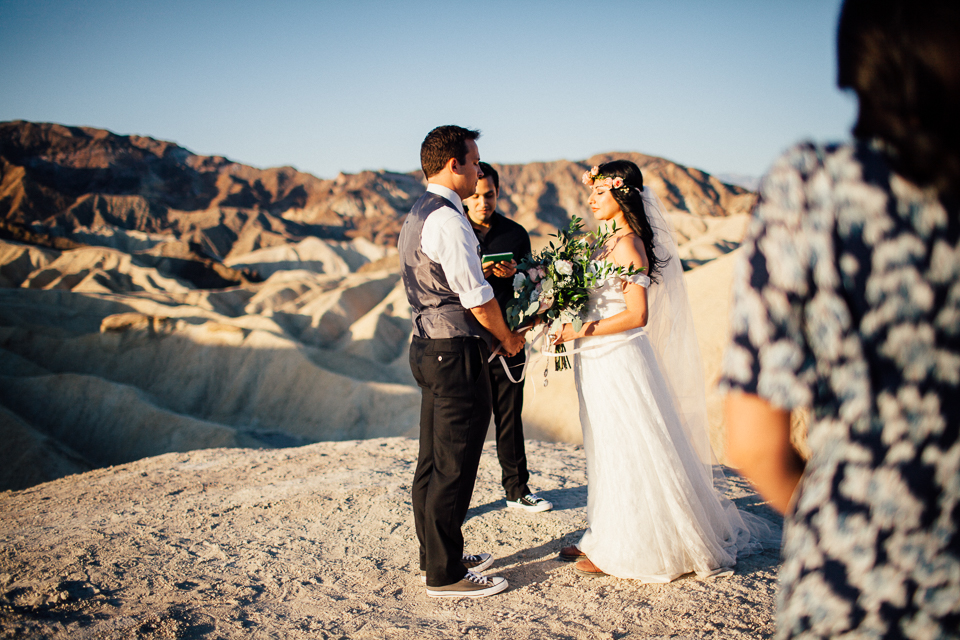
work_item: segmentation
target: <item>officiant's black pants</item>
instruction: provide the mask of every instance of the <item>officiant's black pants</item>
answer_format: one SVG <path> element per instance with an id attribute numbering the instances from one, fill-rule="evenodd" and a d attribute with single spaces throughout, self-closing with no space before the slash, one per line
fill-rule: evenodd
<path id="1" fill-rule="evenodd" d="M 416 530 L 419 542 L 420 568 L 426 571 L 427 586 L 438 587 L 458 582 L 467 572 L 462 560 L 464 545 L 462 527 L 471 499 L 484 440 L 491 416 L 491 392 L 487 360 L 489 353 L 485 343 L 478 338 L 423 339 L 415 336 L 410 349 L 411 370 L 422 392 L 420 423 L 420 449 L 412 489 L 412 498 Z"/>
<path id="2" fill-rule="evenodd" d="M 502 474 L 501 482 L 508 500 L 515 501 L 531 492 L 528 485 L 529 477 L 521 416 L 523 407 L 523 382 L 515 383 L 510 380 L 498 356 L 489 364 L 496 438 L 496 447 Z M 512 377 L 516 380 L 522 375 L 525 358 L 524 351 L 513 356 L 504 358 Z"/>

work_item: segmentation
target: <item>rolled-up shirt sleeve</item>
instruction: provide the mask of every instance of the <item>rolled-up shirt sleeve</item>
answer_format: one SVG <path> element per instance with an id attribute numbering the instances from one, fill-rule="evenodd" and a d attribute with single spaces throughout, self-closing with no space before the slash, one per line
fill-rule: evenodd
<path id="1" fill-rule="evenodd" d="M 481 306 L 494 297 L 494 291 L 483 275 L 478 248 L 479 244 L 465 216 L 453 209 L 445 208 L 432 213 L 423 226 L 421 248 L 430 259 L 440 264 L 449 286 L 458 296 L 463 307 L 470 308 Z"/>

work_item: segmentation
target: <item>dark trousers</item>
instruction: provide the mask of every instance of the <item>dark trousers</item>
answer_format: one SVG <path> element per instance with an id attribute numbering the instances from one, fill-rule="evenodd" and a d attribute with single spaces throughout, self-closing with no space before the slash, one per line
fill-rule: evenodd
<path id="1" fill-rule="evenodd" d="M 484 342 L 478 338 L 421 339 L 415 336 L 410 349 L 411 370 L 422 392 L 420 423 L 420 449 L 412 489 L 412 500 L 420 557 L 420 568 L 426 571 L 427 586 L 438 587 L 458 582 L 467 572 L 462 560 L 464 545 L 462 526 L 471 500 L 483 444 L 491 415 L 491 395 L 487 359 L 489 352 Z"/>
<path id="2" fill-rule="evenodd" d="M 528 485 L 529 475 L 525 453 L 524 438 L 521 416 L 523 405 L 523 382 L 513 383 L 507 376 L 498 355 L 489 365 L 496 436 L 496 448 L 502 472 L 502 484 L 508 500 L 514 501 L 530 493 Z M 519 379 L 524 361 L 523 351 L 512 357 L 504 357 L 514 379 Z"/>

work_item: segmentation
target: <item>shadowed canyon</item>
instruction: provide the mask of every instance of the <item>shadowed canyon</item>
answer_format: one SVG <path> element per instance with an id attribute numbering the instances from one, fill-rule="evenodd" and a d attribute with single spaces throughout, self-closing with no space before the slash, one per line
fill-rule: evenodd
<path id="1" fill-rule="evenodd" d="M 529 514 L 504 507 L 495 447 L 486 442 L 464 533 L 471 552 L 490 551 L 496 560 L 489 570 L 508 579 L 511 587 L 492 602 L 426 597 L 417 570 L 410 490 L 416 456 L 420 396 L 406 361 L 412 329 L 395 246 L 402 218 L 426 187 L 419 172 L 366 171 L 325 180 L 287 167 L 259 169 L 216 157 L 198 156 L 172 143 L 89 128 L 26 122 L 0 122 L 0 438 L 0 638 L 98 639 L 173 638 L 413 639 L 463 637 L 552 638 L 771 638 L 778 566 L 777 545 L 738 561 L 735 574 L 716 582 L 684 577 L 663 586 L 607 577 L 583 580 L 555 554 L 577 540 L 586 527 L 586 473 L 572 372 L 548 372 L 542 359 L 527 371 L 524 416 L 532 486 L 555 506 L 549 513 Z M 714 448 L 723 462 L 722 418 L 714 388 L 725 338 L 734 258 L 757 195 L 695 169 L 639 153 L 612 153 L 581 160 L 501 166 L 500 211 L 527 227 L 536 250 L 576 214 L 592 226 L 580 174 L 592 165 L 618 156 L 635 160 L 670 212 L 684 264 L 703 361 Z M 740 508 L 768 519 L 778 533 L 780 520 L 740 477 L 733 476 L 727 494 Z"/>
<path id="2" fill-rule="evenodd" d="M 399 277 L 395 241 L 404 215 L 426 187 L 420 172 L 366 171 L 325 180 L 289 167 L 258 169 L 218 157 L 198 156 L 171 142 L 89 128 L 17 121 L 0 124 L 0 432 L 8 443 L 0 457 L 0 488 L 20 489 L 70 474 L 165 453 L 216 447 L 284 447 L 316 442 L 416 435 L 420 396 L 406 362 L 411 319 Z M 742 236 L 756 194 L 689 167 L 639 153 L 612 153 L 581 160 L 501 166 L 500 211 L 527 227 L 536 250 L 575 215 L 590 219 L 580 175 L 589 166 L 618 156 L 635 160 L 670 212 L 688 275 L 708 384 L 715 379 L 724 335 L 732 255 Z M 581 441 L 571 373 L 552 371 L 543 387 L 543 361 L 529 371 L 524 416 L 529 439 L 574 443 Z M 719 434 L 719 410 L 711 392 L 711 417 Z"/>

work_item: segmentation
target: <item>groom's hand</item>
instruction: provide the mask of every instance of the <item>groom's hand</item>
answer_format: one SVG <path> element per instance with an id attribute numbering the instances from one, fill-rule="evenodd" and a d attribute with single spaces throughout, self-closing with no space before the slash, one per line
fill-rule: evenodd
<path id="1" fill-rule="evenodd" d="M 492 298 L 485 303 L 476 307 L 469 308 L 468 312 L 474 315 L 478 322 L 492 334 L 501 344 L 502 349 L 512 356 L 516 354 L 522 348 L 525 341 L 523 335 L 512 331 L 508 328 L 496 299 Z"/>
<path id="2" fill-rule="evenodd" d="M 525 340 L 524 332 L 510 332 L 509 336 L 502 342 L 502 346 L 509 356 L 513 356 L 515 355 L 524 348 Z"/>

